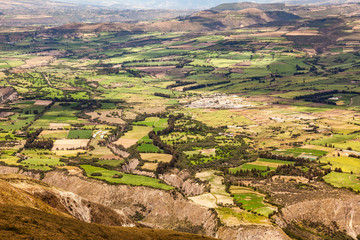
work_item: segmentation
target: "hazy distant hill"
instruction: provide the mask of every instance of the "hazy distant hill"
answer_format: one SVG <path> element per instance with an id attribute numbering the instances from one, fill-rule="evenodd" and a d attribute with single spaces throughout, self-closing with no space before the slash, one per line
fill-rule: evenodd
<path id="1" fill-rule="evenodd" d="M 211 9 L 217 11 L 233 10 L 238 11 L 236 10 L 241 10 L 249 8 L 254 8 L 267 11 L 276 11 L 283 10 L 287 7 L 286 6 L 284 3 L 275 3 L 265 4 L 261 4 L 250 2 L 244 2 L 240 3 L 227 3 L 219 5 Z"/>
<path id="2" fill-rule="evenodd" d="M 250 1 L 248 0 L 241 1 L 231 0 L 205 0 L 207 1 L 199 0 L 139 0 L 135 1 L 129 0 L 56 0 L 56 1 L 72 3 L 88 4 L 102 6 L 112 6 L 124 8 L 139 9 L 176 9 L 208 9 L 216 6 L 221 4 L 230 3 L 236 3 Z M 331 4 L 340 3 L 359 2 L 359 0 L 253 0 L 250 2 L 261 3 L 265 3 L 284 2 L 292 4 Z"/>
<path id="3" fill-rule="evenodd" d="M 165 19 L 188 15 L 194 12 L 193 11 L 185 10 L 168 10 L 164 9 L 142 10 L 133 10 L 125 9 L 120 5 L 111 8 L 109 7 L 86 5 L 82 5 L 70 3 L 57 2 L 45 0 L 0 0 L 0 26 L 17 26 L 40 25 L 59 25 L 78 22 L 94 23 L 105 22 L 128 22 L 149 20 L 156 19 Z"/>
<path id="4" fill-rule="evenodd" d="M 360 0 L 285 0 L 287 1 L 282 1 L 284 2 L 292 4 L 336 4 L 353 3 L 359 3 L 360 1 Z"/>

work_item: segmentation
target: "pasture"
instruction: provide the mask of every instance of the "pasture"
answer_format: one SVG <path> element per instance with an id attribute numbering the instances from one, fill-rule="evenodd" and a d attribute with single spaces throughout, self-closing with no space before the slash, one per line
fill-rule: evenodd
<path id="1" fill-rule="evenodd" d="M 323 176 L 324 181 L 335 187 L 340 188 L 350 188 L 358 192 L 360 191 L 360 184 L 359 175 L 345 173 L 332 172 L 330 173 L 324 177 Z"/>
<path id="2" fill-rule="evenodd" d="M 348 173 L 352 172 L 356 174 L 360 174 L 360 159 L 358 158 L 348 157 L 340 156 L 336 156 L 334 157 L 325 157 L 321 159 L 320 158 L 321 163 L 330 164 L 333 170 L 336 168 L 341 168 L 342 170 L 343 171 Z"/>
<path id="3" fill-rule="evenodd" d="M 144 126 L 133 126 L 133 129 L 130 131 L 124 134 L 124 136 L 123 136 L 115 142 L 114 141 L 115 144 L 125 146 L 123 147 L 128 148 L 134 145 L 140 140 L 148 134 L 152 129 L 152 127 Z"/>
<path id="4" fill-rule="evenodd" d="M 90 139 L 92 136 L 93 131 L 91 130 L 70 130 L 68 136 L 67 134 L 67 139 Z"/>
<path id="5" fill-rule="evenodd" d="M 292 165 L 295 163 L 290 161 L 277 160 L 271 159 L 259 158 L 258 160 L 254 162 L 246 163 L 238 167 L 229 169 L 230 172 L 234 173 L 240 170 L 249 170 L 256 169 L 262 171 L 269 171 L 274 170 L 278 167 L 284 165 Z"/>
<path id="6" fill-rule="evenodd" d="M 116 171 L 106 169 L 89 165 L 81 165 L 80 167 L 84 169 L 88 177 L 106 181 L 110 183 L 123 184 L 128 185 L 139 186 L 143 186 L 156 188 L 164 190 L 170 190 L 174 188 L 170 186 L 160 182 L 160 180 L 144 176 L 139 175 L 135 175 L 123 173 Z M 118 175 L 116 174 L 120 174 L 124 177 L 120 178 L 114 178 L 114 175 Z M 90 176 L 94 173 L 99 173 L 103 176 Z"/>

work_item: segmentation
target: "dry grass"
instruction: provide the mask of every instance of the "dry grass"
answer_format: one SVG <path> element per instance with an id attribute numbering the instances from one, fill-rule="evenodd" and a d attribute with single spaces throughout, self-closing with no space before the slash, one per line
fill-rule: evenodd
<path id="1" fill-rule="evenodd" d="M 122 145 L 123 147 L 128 148 L 134 145 L 138 142 L 138 139 L 131 139 L 121 138 L 115 142 L 114 143 L 118 145 Z"/>
<path id="2" fill-rule="evenodd" d="M 56 168 L 62 169 L 66 169 L 70 175 L 81 176 L 83 176 L 83 173 L 81 169 L 77 167 L 73 166 L 59 166 Z"/>
<path id="3" fill-rule="evenodd" d="M 41 137 L 48 138 L 66 138 L 67 134 L 68 134 L 69 130 L 43 130 L 40 134 L 39 136 Z"/>
<path id="4" fill-rule="evenodd" d="M 34 104 L 34 105 L 47 106 L 51 104 L 53 102 L 50 100 L 37 100 Z"/>
<path id="5" fill-rule="evenodd" d="M 152 161 L 165 162 L 167 163 L 171 161 L 172 157 L 172 155 L 168 154 L 151 153 L 142 153 L 140 154 L 142 159 L 148 161 Z"/>
<path id="6" fill-rule="evenodd" d="M 157 169 L 158 163 L 146 163 L 140 168 L 152 171 L 155 171 Z"/>
<path id="7" fill-rule="evenodd" d="M 111 115 L 112 113 L 116 113 L 120 116 L 122 116 L 122 110 L 108 110 L 104 111 L 96 111 L 87 113 L 87 115 L 91 116 L 92 119 L 96 119 L 97 118 L 101 121 L 110 123 L 119 124 L 124 124 L 125 122 L 124 120 L 118 117 L 112 117 Z"/>
<path id="8" fill-rule="evenodd" d="M 49 128 L 50 129 L 62 129 L 66 127 L 69 127 L 70 125 L 71 124 L 61 123 L 50 123 Z"/>
<path id="9" fill-rule="evenodd" d="M 88 139 L 66 139 L 64 140 L 56 140 L 52 149 L 53 151 L 60 150 L 73 150 L 86 147 L 89 141 Z"/>
<path id="10" fill-rule="evenodd" d="M 211 193 L 207 193 L 197 196 L 193 197 L 189 197 L 189 199 L 190 199 L 197 204 L 203 206 L 210 208 L 215 208 L 217 207 L 216 203 L 216 199 Z"/>

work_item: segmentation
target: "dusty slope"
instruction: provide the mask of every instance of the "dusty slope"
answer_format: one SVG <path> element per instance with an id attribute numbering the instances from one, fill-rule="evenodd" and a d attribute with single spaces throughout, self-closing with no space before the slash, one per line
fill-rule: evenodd
<path id="1" fill-rule="evenodd" d="M 78 195 L 55 188 L 43 182 L 24 176 L 13 174 L 7 175 L 0 175 L 0 204 L 5 204 L 28 207 L 49 213 L 64 216 L 73 217 L 83 221 L 108 225 L 121 226 L 140 226 L 120 212 L 117 212 L 112 209 L 82 198 Z"/>
<path id="2" fill-rule="evenodd" d="M 1 177 L 13 186 L 23 189 L 32 194 L 34 194 L 54 207 L 64 210 L 64 206 L 72 209 L 71 214 L 76 217 L 83 216 L 79 219 L 91 219 L 92 222 L 101 223 L 109 225 L 116 225 L 111 220 L 118 215 L 114 214 L 114 211 L 127 220 L 126 216 L 139 216 L 144 217 L 141 222 L 151 227 L 173 229 L 183 232 L 199 233 L 217 237 L 226 240 L 249 240 L 253 239 L 262 240 L 287 240 L 289 239 L 280 228 L 271 225 L 243 224 L 234 227 L 222 226 L 218 227 L 218 221 L 217 214 L 210 209 L 196 204 L 185 198 L 175 191 L 169 192 L 143 187 L 136 187 L 117 185 L 108 185 L 100 181 L 92 180 L 68 175 L 63 171 L 47 173 L 44 180 L 46 183 L 19 176 L 15 178 L 13 174 Z M 63 192 L 62 196 L 66 195 L 65 201 L 59 202 L 58 198 L 49 193 L 49 189 L 54 189 L 49 183 L 64 188 L 68 191 L 72 191 L 78 194 L 76 194 L 57 189 L 58 191 Z M 0 174 L 18 172 L 19 168 L 0 166 Z M 36 177 L 40 177 L 36 174 L 32 174 L 29 172 L 23 172 L 20 174 Z M 102 207 L 95 208 L 95 202 L 106 205 L 107 207 L 97 204 Z M 93 202 L 86 202 L 85 197 Z M 79 198 L 84 200 L 79 202 Z"/>
<path id="3" fill-rule="evenodd" d="M 25 239 L 49 239 L 54 240 L 67 239 L 69 240 L 74 239 L 95 240 L 99 239 L 118 240 L 124 239 L 129 240 L 136 240 L 140 239 L 147 240 L 182 240 L 213 239 L 208 237 L 207 237 L 175 232 L 167 230 L 158 230 L 134 228 L 130 228 L 112 227 L 87 223 L 74 219 L 47 213 L 27 207 L 23 207 L 7 205 L 0 205 L 0 239 L 14 240 Z"/>
<path id="4" fill-rule="evenodd" d="M 266 12 L 255 8 L 250 8 L 246 9 L 243 9 L 239 11 L 231 11 L 217 12 L 209 10 L 197 12 L 187 17 L 183 17 L 179 19 L 175 19 L 163 21 L 145 22 L 131 24 L 129 23 L 108 23 L 86 24 L 81 23 L 64 25 L 59 27 L 53 28 L 53 30 L 62 31 L 89 32 L 120 31 L 169 31 L 173 32 L 180 31 L 198 31 L 221 30 L 231 29 L 258 24 L 263 24 L 275 21 L 285 21 L 293 19 L 298 19 L 299 17 L 290 13 L 280 11 Z"/>
<path id="5" fill-rule="evenodd" d="M 140 213 L 143 218 L 141 222 L 155 228 L 172 229 L 177 230 L 186 231 L 214 236 L 218 224 L 217 215 L 209 209 L 197 205 L 187 200 L 179 193 L 175 191 L 165 191 L 143 187 L 135 187 L 124 185 L 109 185 L 102 182 L 68 175 L 63 172 L 56 171 L 47 173 L 43 181 L 68 191 L 70 191 L 92 201 L 126 213 L 126 215 L 131 216 L 136 214 L 136 212 Z"/>
<path id="6" fill-rule="evenodd" d="M 350 199 L 341 199 L 327 198 L 319 200 L 306 201 L 291 205 L 282 209 L 282 214 L 281 216 L 283 221 L 278 221 L 279 225 L 286 227 L 287 224 L 291 224 L 294 220 L 296 222 L 305 221 L 310 221 L 316 223 L 321 223 L 327 226 L 332 226 L 335 221 L 340 231 L 345 231 L 350 236 L 356 239 L 360 232 L 360 198 L 357 196 Z"/>

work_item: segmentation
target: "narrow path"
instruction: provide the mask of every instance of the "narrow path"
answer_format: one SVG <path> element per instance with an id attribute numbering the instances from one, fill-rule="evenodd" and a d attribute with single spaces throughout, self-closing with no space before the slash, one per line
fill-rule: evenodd
<path id="1" fill-rule="evenodd" d="M 44 78 L 47 82 L 50 87 L 54 87 L 50 81 L 47 75 L 46 74 L 42 74 Z"/>
<path id="2" fill-rule="evenodd" d="M 350 103 L 347 105 L 350 106 L 353 104 L 353 97 L 350 98 Z"/>

